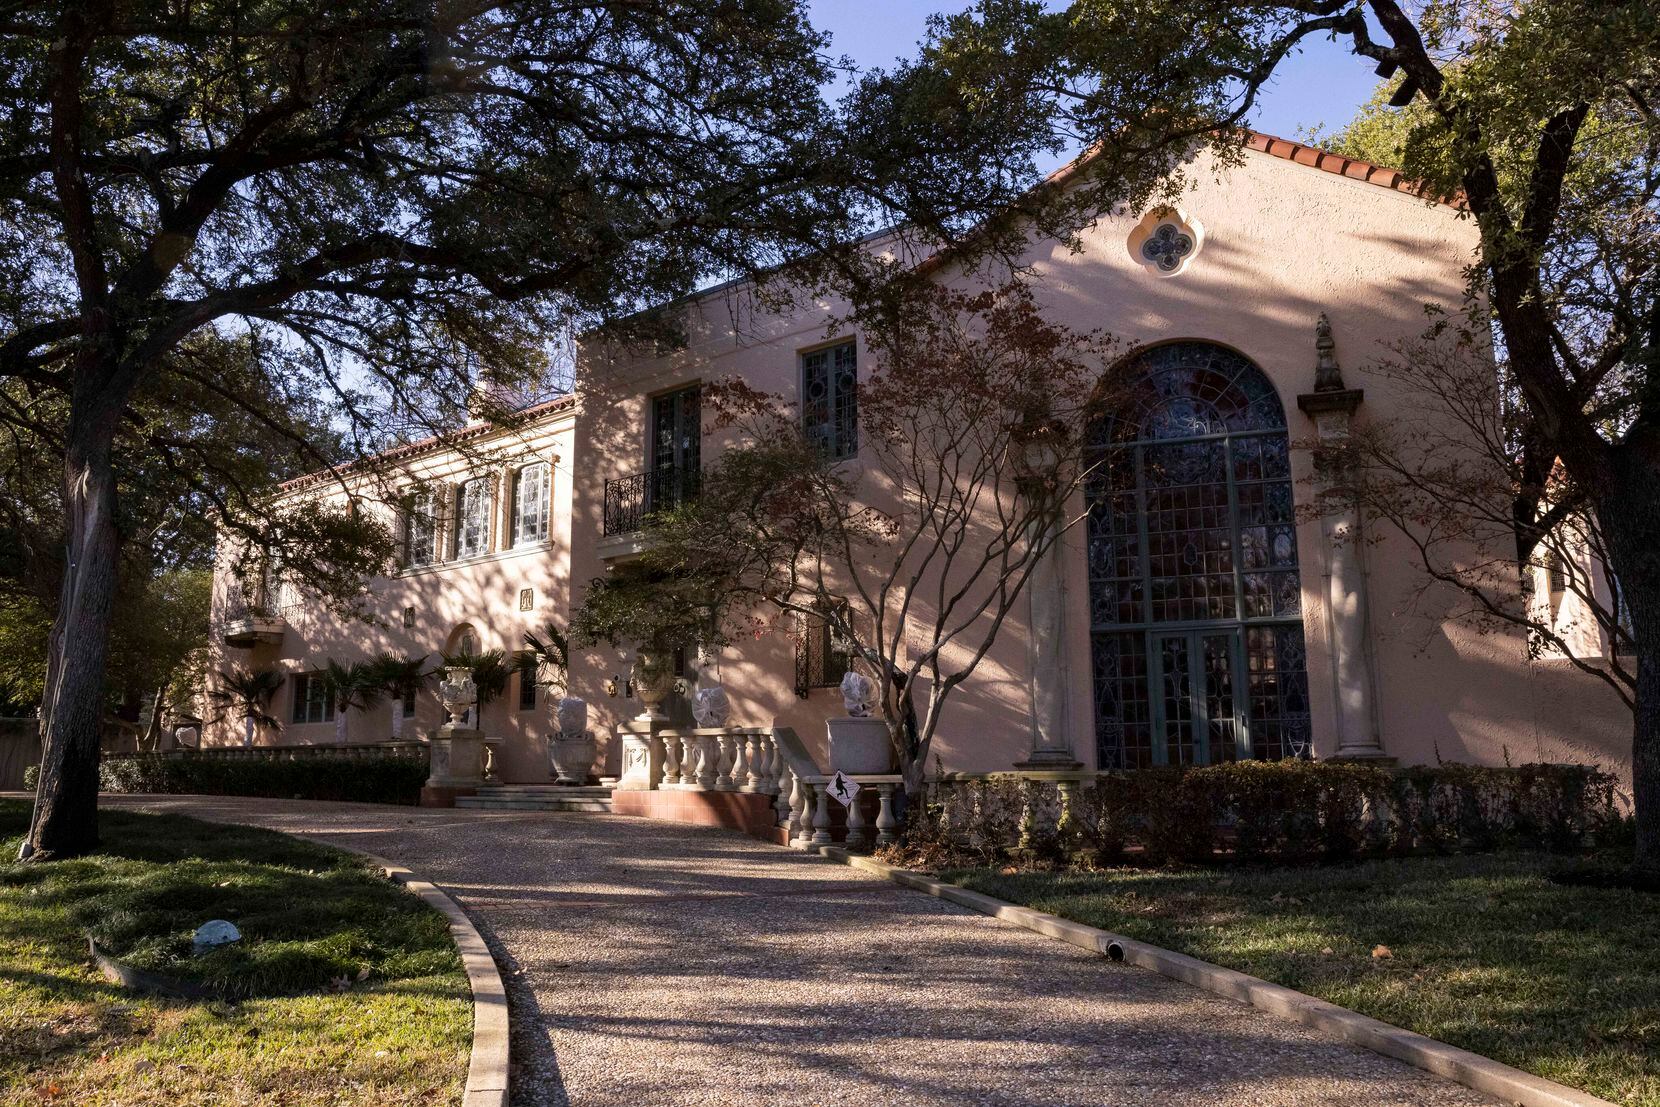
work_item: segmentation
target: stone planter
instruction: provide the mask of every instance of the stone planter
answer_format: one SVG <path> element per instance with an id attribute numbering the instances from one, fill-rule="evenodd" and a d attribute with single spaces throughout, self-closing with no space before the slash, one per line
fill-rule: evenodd
<path id="1" fill-rule="evenodd" d="M 582 785 L 586 783 L 596 757 L 597 747 L 592 730 L 573 736 L 562 734 L 556 735 L 550 743 L 550 753 L 556 775 L 556 783 L 563 785 Z"/>
<path id="2" fill-rule="evenodd" d="M 885 774 L 890 772 L 893 758 L 887 723 L 884 719 L 871 717 L 843 717 L 829 719 L 827 723 L 829 739 L 829 763 L 826 772 L 833 773 L 839 771 L 850 774 Z"/>

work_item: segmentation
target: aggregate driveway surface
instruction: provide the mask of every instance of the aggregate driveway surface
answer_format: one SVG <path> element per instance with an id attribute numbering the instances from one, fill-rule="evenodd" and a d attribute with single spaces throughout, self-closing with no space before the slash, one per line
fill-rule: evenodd
<path id="1" fill-rule="evenodd" d="M 1014 1105 L 1038 1107 L 1113 1105 L 1446 1105 L 1496 1102 L 1452 1083 L 1138 968 L 1125 966 L 841 866 L 722 831 L 610 815 L 474 812 L 215 797 L 105 797 L 105 803 L 262 825 L 350 845 L 401 862 L 463 903 L 495 950 L 512 1000 L 515 1106 L 648 1107 L 691 1105 Z"/>

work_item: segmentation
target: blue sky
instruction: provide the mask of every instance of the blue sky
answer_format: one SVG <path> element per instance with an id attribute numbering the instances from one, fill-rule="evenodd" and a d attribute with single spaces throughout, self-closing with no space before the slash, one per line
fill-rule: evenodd
<path id="1" fill-rule="evenodd" d="M 1252 125 L 1270 134 L 1294 139 L 1299 129 L 1322 124 L 1329 130 L 1343 126 L 1370 94 L 1377 79 L 1370 66 L 1336 44 L 1320 41 L 1282 65 L 1274 83 L 1267 89 Z M 927 16 L 934 11 L 959 9 L 967 5 L 949 0 L 810 0 L 813 24 L 833 34 L 832 55 L 848 55 L 862 68 L 890 65 L 896 57 L 908 55 L 923 33 Z"/>

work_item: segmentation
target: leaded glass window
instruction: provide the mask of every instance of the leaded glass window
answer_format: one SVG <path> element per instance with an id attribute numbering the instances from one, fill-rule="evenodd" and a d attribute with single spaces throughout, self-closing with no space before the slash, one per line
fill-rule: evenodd
<path id="1" fill-rule="evenodd" d="M 847 459 L 857 455 L 857 370 L 855 341 L 848 341 L 802 355 L 802 414 L 804 430 L 809 440 L 835 460 Z"/>
<path id="2" fill-rule="evenodd" d="M 1190 341 L 1156 347 L 1141 355 L 1127 399 L 1092 427 L 1086 530 L 1098 750 L 1103 768 L 1302 756 L 1309 747 L 1309 712 L 1288 436 L 1280 400 L 1268 378 L 1246 358 L 1220 347 Z"/>
<path id="3" fill-rule="evenodd" d="M 431 565 L 436 559 L 436 544 L 437 532 L 434 497 L 429 493 L 418 493 L 410 497 L 409 508 L 406 518 L 406 563 L 411 567 Z"/>
<path id="4" fill-rule="evenodd" d="M 513 509 L 513 546 L 546 541 L 549 533 L 550 470 L 548 464 L 539 462 L 520 468 L 515 475 Z"/>
<path id="5" fill-rule="evenodd" d="M 463 558 L 486 553 L 489 545 L 491 500 L 489 477 L 479 477 L 464 482 L 460 487 L 457 500 L 456 543 L 456 558 Z"/>

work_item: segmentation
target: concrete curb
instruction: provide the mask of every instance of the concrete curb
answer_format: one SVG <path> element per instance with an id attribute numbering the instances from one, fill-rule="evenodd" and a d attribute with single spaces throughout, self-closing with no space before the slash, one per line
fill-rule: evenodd
<path id="1" fill-rule="evenodd" d="M 415 876 L 409 869 L 383 858 L 349 847 L 339 846 L 364 857 L 383 870 L 388 878 L 398 883 L 446 916 L 466 973 L 473 998 L 473 1025 L 471 1053 L 462 1107 L 507 1107 L 510 1049 L 509 1019 L 505 988 L 496 965 L 480 933 L 458 904 L 438 887 Z"/>
<path id="2" fill-rule="evenodd" d="M 819 846 L 815 850 L 826 858 L 886 877 L 893 882 L 1108 957 L 1151 970 L 1199 988 L 1293 1020 L 1329 1036 L 1354 1044 L 1522 1107 L 1619 1107 L 1608 1101 L 1416 1033 L 1402 1029 L 1283 986 L 1102 930 L 1001 900 L 832 846 Z"/>

